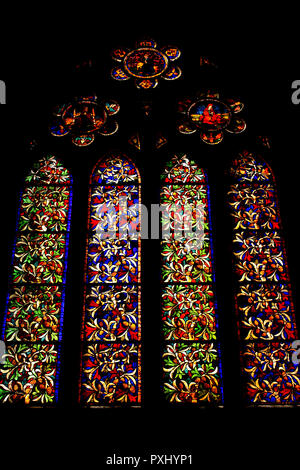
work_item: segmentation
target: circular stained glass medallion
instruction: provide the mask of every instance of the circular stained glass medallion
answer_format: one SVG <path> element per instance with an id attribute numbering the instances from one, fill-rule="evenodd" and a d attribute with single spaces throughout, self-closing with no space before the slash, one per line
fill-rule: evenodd
<path id="1" fill-rule="evenodd" d="M 107 119 L 107 115 L 105 111 L 98 106 L 91 102 L 82 101 L 75 104 L 76 105 L 71 105 L 66 109 L 62 115 L 62 120 L 66 127 L 72 128 L 72 133 L 76 134 L 77 133 L 84 134 L 91 133 L 100 128 L 105 123 Z"/>
<path id="2" fill-rule="evenodd" d="M 207 99 L 203 99 L 193 104 L 190 108 L 188 114 L 192 122 L 204 130 L 209 131 L 215 131 L 226 128 L 229 124 L 231 119 L 231 113 L 230 108 L 223 103 L 216 100 Z"/>
<path id="3" fill-rule="evenodd" d="M 166 69 L 168 65 L 168 60 L 166 56 L 161 52 L 157 50 L 150 48 L 141 48 L 131 52 L 125 57 L 124 62 L 124 66 L 127 72 L 131 75 L 137 78 L 152 78 L 162 74 Z"/>

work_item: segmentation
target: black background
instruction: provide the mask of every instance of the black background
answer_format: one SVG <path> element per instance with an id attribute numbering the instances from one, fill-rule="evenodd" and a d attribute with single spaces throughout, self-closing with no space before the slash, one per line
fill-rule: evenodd
<path id="1" fill-rule="evenodd" d="M 240 397 L 238 355 L 234 314 L 231 303 L 232 288 L 230 231 L 226 230 L 224 169 L 238 150 L 259 148 L 256 137 L 262 135 L 271 137 L 272 150 L 260 149 L 276 174 L 294 299 L 297 309 L 298 275 L 298 168 L 300 107 L 291 103 L 291 83 L 300 76 L 294 31 L 296 12 L 264 13 L 252 4 L 225 16 L 213 5 L 204 12 L 201 6 L 194 11 L 173 6 L 161 16 L 160 6 L 128 7 L 124 10 L 86 7 L 63 16 L 47 7 L 39 18 L 18 12 L 18 22 L 12 21 L 4 35 L 0 77 L 7 84 L 7 104 L 0 107 L 1 129 L 1 244 L 2 250 L 0 302 L 3 311 L 6 295 L 18 197 L 24 175 L 43 150 L 54 152 L 74 174 L 74 193 L 67 300 L 64 329 L 64 358 L 61 405 L 55 409 L 4 409 L 0 411 L 0 420 L 3 430 L 1 446 L 20 463 L 42 463 L 47 466 L 59 461 L 58 450 L 62 450 L 64 458 L 76 459 L 84 464 L 102 468 L 107 455 L 141 455 L 146 458 L 151 453 L 193 453 L 194 466 L 251 461 L 272 464 L 281 455 L 288 453 L 289 464 L 298 459 L 297 442 L 300 416 L 298 409 L 246 409 Z M 160 168 L 173 150 L 189 151 L 202 166 L 208 169 L 215 234 L 216 273 L 224 356 L 225 407 L 221 409 L 204 409 L 168 406 L 161 399 L 158 386 L 160 378 L 159 267 L 158 244 L 154 241 L 143 242 L 143 295 L 144 401 L 141 409 L 83 409 L 76 404 L 79 357 L 79 346 L 88 174 L 104 149 L 126 147 L 127 138 L 136 128 L 144 134 L 144 152 L 129 151 L 141 170 L 143 182 L 143 201 L 146 205 L 158 202 Z M 175 131 L 175 105 L 178 98 L 207 86 L 219 88 L 225 97 L 239 97 L 246 105 L 242 113 L 248 124 L 247 131 L 241 136 L 226 135 L 223 143 L 213 148 L 203 144 L 194 136 L 179 137 Z M 119 116 L 120 132 L 114 137 L 99 137 L 96 143 L 86 149 L 75 149 L 67 139 L 51 139 L 47 133 L 52 106 L 67 101 L 72 97 L 94 92 L 99 96 L 114 98 L 122 104 Z M 152 92 L 138 92 L 132 82 L 118 84 L 108 79 L 111 67 L 110 50 L 119 45 L 132 47 L 136 40 L 145 36 L 153 37 L 160 45 L 175 44 L 183 51 L 179 62 L 184 76 L 176 82 L 163 82 Z M 218 71 L 199 70 L 200 55 L 211 56 L 219 66 Z M 169 138 L 168 147 L 153 151 L 153 137 L 159 129 Z M 142 120 L 141 103 L 151 100 L 153 104 L 152 118 Z M 93 61 L 93 70 L 83 67 L 80 72 L 75 66 L 89 59 Z M 34 138 L 39 145 L 30 151 L 30 143 Z M 258 449 L 263 451 L 258 460 Z"/>

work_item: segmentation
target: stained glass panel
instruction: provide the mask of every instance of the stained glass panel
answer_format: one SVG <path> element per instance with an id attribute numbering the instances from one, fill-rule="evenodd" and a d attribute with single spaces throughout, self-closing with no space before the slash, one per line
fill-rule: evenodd
<path id="1" fill-rule="evenodd" d="M 63 281 L 64 269 L 64 263 L 66 244 L 66 238 L 65 234 L 58 234 L 46 233 L 40 234 L 31 233 L 29 234 L 20 234 L 16 240 L 13 267 L 13 283 L 60 283 Z"/>
<path id="2" fill-rule="evenodd" d="M 139 195 L 138 188 L 133 185 L 129 185 L 123 186 L 119 185 L 115 186 L 110 186 L 97 186 L 93 188 L 91 196 L 90 229 L 97 232 L 108 232 L 113 228 L 118 233 L 130 234 L 131 239 L 136 235 L 138 228 L 138 211 Z"/>
<path id="3" fill-rule="evenodd" d="M 137 42 L 136 47 L 131 50 L 126 48 L 120 47 L 112 51 L 112 59 L 119 64 L 111 69 L 111 75 L 115 80 L 122 81 L 132 78 L 135 80 L 135 86 L 140 89 L 152 89 L 156 87 L 160 78 L 167 80 L 174 80 L 179 78 L 182 73 L 180 68 L 172 63 L 179 58 L 181 54 L 180 50 L 176 47 L 171 46 L 159 48 L 156 42 L 152 39 Z"/>
<path id="4" fill-rule="evenodd" d="M 42 232 L 49 231 L 58 232 L 67 230 L 68 221 L 69 199 L 69 186 L 32 186 L 26 188 L 23 194 L 22 199 L 20 212 L 19 227 L 19 231 L 31 231 Z"/>
<path id="5" fill-rule="evenodd" d="M 204 142 L 211 145 L 215 145 L 223 141 L 224 133 L 237 134 L 243 132 L 246 128 L 246 122 L 237 115 L 243 108 L 243 104 L 233 99 L 220 99 L 219 93 L 207 91 L 202 93 L 196 97 L 192 98 L 186 98 L 178 103 L 178 109 L 181 115 L 177 127 L 178 131 L 183 134 L 190 134 L 199 133 L 200 139 Z"/>
<path id="6" fill-rule="evenodd" d="M 211 285 L 190 285 L 172 284 L 162 289 L 162 310 L 163 332 L 165 340 L 216 340 L 216 327 L 217 329 L 216 319 L 215 296 Z"/>
<path id="7" fill-rule="evenodd" d="M 133 182 L 136 183 L 138 182 L 138 178 L 134 164 L 131 161 L 127 160 L 125 155 L 120 153 L 117 155 L 110 155 L 106 157 L 109 158 L 109 164 L 108 166 L 105 156 L 99 163 L 94 170 L 92 175 L 91 184 L 95 184 L 98 185 L 103 184 L 107 185 L 112 184 L 121 184 Z"/>
<path id="8" fill-rule="evenodd" d="M 277 206 L 275 191 L 272 185 L 252 184 L 251 187 L 247 184 L 236 184 L 232 185 L 229 194 L 229 203 L 234 208 L 234 212 L 233 216 L 236 224 L 235 229 L 241 228 L 244 229 L 257 229 L 276 230 L 280 229 L 280 224 L 276 208 Z"/>
<path id="9" fill-rule="evenodd" d="M 54 403 L 57 399 L 58 391 L 59 349 L 59 344 L 41 344 L 37 343 L 33 345 L 26 343 L 13 344 L 9 343 L 7 347 L 7 352 L 4 366 L 1 371 L 0 396 L 1 402 L 10 404 L 23 403 L 27 405 L 41 405 Z"/>
<path id="10" fill-rule="evenodd" d="M 127 283 L 138 282 L 139 268 L 139 250 L 138 241 L 131 241 L 122 239 L 112 240 L 102 240 L 100 235 L 92 235 L 89 240 L 88 245 L 87 274 L 87 283 L 94 283 L 105 282 L 110 283 L 125 282 Z"/>
<path id="11" fill-rule="evenodd" d="M 120 404 L 136 404 L 141 401 L 140 382 L 140 344 L 127 343 L 114 343 L 106 344 L 98 343 L 86 344 L 83 352 L 82 377 L 82 402 L 87 405 L 91 405 L 95 406 L 99 405 Z"/>
<path id="12" fill-rule="evenodd" d="M 241 287 L 237 294 L 236 302 L 240 321 L 241 331 L 242 338 L 246 340 L 272 340 L 276 339 L 281 340 L 286 340 L 297 339 L 297 333 L 294 312 L 294 307 L 290 298 L 290 290 L 288 285 L 284 284 L 279 284 L 263 283 L 258 285 L 245 283 Z"/>
<path id="13" fill-rule="evenodd" d="M 6 325 L 4 331 L 4 341 L 33 341 L 46 342 L 57 341 L 61 339 L 62 333 L 60 314 L 62 308 L 63 296 L 63 290 L 61 286 L 55 285 L 44 286 L 29 284 L 30 285 L 13 286 L 9 292 Z"/>
<path id="14" fill-rule="evenodd" d="M 233 222 L 233 248 L 235 277 L 238 285 L 235 294 L 235 301 L 238 318 L 238 325 L 241 348 L 241 361 L 247 402 L 252 405 L 288 405 L 300 403 L 300 376 L 299 365 L 293 362 L 293 340 L 297 340 L 298 336 L 289 278 L 286 252 L 282 233 L 282 229 L 274 177 L 270 168 L 264 160 L 249 152 L 243 152 L 234 161 L 231 168 L 232 183 L 228 193 L 228 200 Z"/>
<path id="15" fill-rule="evenodd" d="M 271 232 L 249 231 L 237 230 L 234 235 L 233 252 L 236 260 L 235 269 L 237 276 L 239 282 L 247 281 L 260 282 L 272 281 L 273 282 L 288 282 L 288 277 L 285 260 L 285 251 L 281 235 L 277 232 Z"/>
<path id="16" fill-rule="evenodd" d="M 120 108 L 118 103 L 114 101 L 100 100 L 95 96 L 76 97 L 72 102 L 55 107 L 53 121 L 50 127 L 50 132 L 52 136 L 59 137 L 70 136 L 73 144 L 79 147 L 85 147 L 93 143 L 97 135 L 111 135 L 116 133 L 118 129 L 118 122 L 114 119 Z"/>
<path id="17" fill-rule="evenodd" d="M 190 161 L 186 154 L 180 154 L 175 155 L 173 159 L 167 163 L 161 177 L 162 183 L 170 184 L 183 183 L 205 183 L 205 176 L 203 170 L 196 165 L 196 162 Z"/>
<path id="18" fill-rule="evenodd" d="M 168 162 L 162 175 L 161 204 L 163 208 L 161 220 L 164 238 L 161 242 L 162 308 L 162 326 L 164 342 L 163 359 L 163 389 L 166 400 L 173 403 L 194 403 L 205 405 L 210 404 L 221 405 L 223 401 L 222 379 L 215 290 L 209 197 L 209 191 L 204 171 L 184 154 L 177 154 Z"/>
<path id="19" fill-rule="evenodd" d="M 295 350 L 290 342 L 274 342 L 266 341 L 264 342 L 245 342 L 242 347 L 243 368 L 246 384 L 247 395 L 251 403 L 256 404 L 290 405 L 300 403 L 300 383 L 299 366 L 293 363 L 292 357 Z"/>
<path id="20" fill-rule="evenodd" d="M 171 402 L 204 404 L 213 403 L 220 403 L 222 394 L 220 383 L 221 383 L 219 360 L 220 355 L 213 343 L 179 343 L 167 344 L 163 355 L 164 386 L 164 392 L 167 400 Z"/>
<path id="21" fill-rule="evenodd" d="M 68 243 L 70 225 L 72 194 L 72 180 L 70 174 L 54 156 L 47 155 L 36 163 L 25 180 L 25 187 L 21 196 L 16 238 L 14 246 L 9 292 L 2 327 L 2 338 L 6 344 L 7 353 L 5 361 L 0 371 L 0 402 L 10 404 L 43 405 L 56 403 L 58 399 L 61 342 L 63 337 L 63 322 Z"/>
<path id="22" fill-rule="evenodd" d="M 85 317 L 84 338 L 88 341 L 98 340 L 105 341 L 132 341 L 141 339 L 139 299 L 140 299 L 140 287 L 136 285 L 127 285 L 117 284 L 113 286 L 109 285 L 102 285 L 92 286 L 88 288 L 86 294 Z"/>
<path id="23" fill-rule="evenodd" d="M 140 235 L 140 177 L 134 164 L 126 155 L 115 152 L 100 159 L 91 175 L 85 278 L 84 310 L 82 328 L 82 346 L 80 392 L 80 402 L 85 406 L 136 405 L 141 402 L 141 311 L 140 262 L 141 258 Z"/>
<path id="24" fill-rule="evenodd" d="M 201 248 L 193 248 L 192 243 L 190 246 L 189 243 L 197 242 L 197 238 L 192 239 L 187 237 L 175 240 L 171 239 L 162 241 L 161 245 L 162 261 L 162 277 L 164 282 L 179 282 L 190 283 L 207 282 L 211 283 L 213 279 L 211 252 L 211 248 L 208 236 L 206 236 Z"/>

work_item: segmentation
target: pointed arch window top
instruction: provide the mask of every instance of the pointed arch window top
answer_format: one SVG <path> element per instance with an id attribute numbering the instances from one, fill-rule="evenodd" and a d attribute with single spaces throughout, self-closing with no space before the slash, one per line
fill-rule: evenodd
<path id="1" fill-rule="evenodd" d="M 243 151 L 236 160 L 233 161 L 231 169 L 231 176 L 238 181 L 247 183 L 256 182 L 262 183 L 267 182 L 274 182 L 274 177 L 272 171 L 266 162 L 261 159 L 256 158 L 253 153 L 247 151 Z"/>
<path id="2" fill-rule="evenodd" d="M 138 171 L 136 167 L 133 163 L 128 157 L 121 153 L 114 153 L 106 157 L 105 157 L 98 162 L 94 169 L 92 173 L 91 180 L 91 184 L 102 184 L 106 185 L 108 184 L 131 183 L 140 183 L 140 176 Z"/>
<path id="3" fill-rule="evenodd" d="M 25 183 L 40 184 L 60 184 L 69 185 L 73 182 L 70 174 L 68 170 L 57 160 L 55 156 L 48 154 L 34 164 L 33 168 L 25 179 Z"/>
<path id="4" fill-rule="evenodd" d="M 179 153 L 173 157 L 166 165 L 165 169 L 162 175 L 162 183 L 191 183 L 206 184 L 205 175 L 203 171 L 194 161 L 189 159 L 185 153 Z"/>

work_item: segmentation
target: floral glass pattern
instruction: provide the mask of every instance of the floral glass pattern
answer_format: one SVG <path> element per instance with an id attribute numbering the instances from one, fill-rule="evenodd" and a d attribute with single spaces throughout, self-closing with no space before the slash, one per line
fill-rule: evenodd
<path id="1" fill-rule="evenodd" d="M 150 89 L 155 88 L 158 84 L 158 79 L 162 78 L 166 80 L 173 80 L 178 79 L 181 75 L 181 69 L 173 63 L 180 57 L 181 53 L 177 47 L 172 46 L 168 46 L 158 49 L 157 44 L 153 39 L 138 41 L 135 48 L 131 50 L 123 47 L 115 49 L 112 53 L 112 58 L 119 64 L 111 70 L 111 76 L 116 80 L 121 81 L 125 81 L 133 78 L 135 82 L 135 86 L 140 89 Z"/>
<path id="2" fill-rule="evenodd" d="M 293 362 L 294 349 L 293 343 L 298 337 L 288 271 L 288 267 L 278 203 L 274 176 L 268 164 L 260 157 L 244 150 L 233 163 L 231 169 L 232 182 L 228 194 L 229 205 L 233 222 L 233 248 L 235 277 L 237 281 L 235 300 L 241 346 L 241 362 L 248 403 L 252 405 L 291 405 L 300 403 L 300 381 L 299 366 Z"/>
<path id="3" fill-rule="evenodd" d="M 115 152 L 100 159 L 92 173 L 90 181 L 88 228 L 86 256 L 84 304 L 82 328 L 82 348 L 80 390 L 80 403 L 87 406 L 138 405 L 141 400 L 141 308 L 140 266 L 141 258 L 140 223 L 140 176 L 134 164 L 126 155 Z"/>
<path id="4" fill-rule="evenodd" d="M 54 113 L 53 122 L 50 127 L 50 134 L 56 137 L 63 137 L 67 135 L 71 136 L 72 142 L 75 146 L 83 147 L 92 144 L 97 134 L 105 136 L 115 134 L 118 129 L 118 124 L 114 118 L 121 108 L 118 103 L 112 100 L 106 101 L 99 101 L 96 96 L 90 96 L 88 97 L 80 97 L 73 100 L 73 102 L 58 106 Z"/>
<path id="5" fill-rule="evenodd" d="M 215 289 L 209 195 L 209 190 L 205 173 L 198 165 L 184 154 L 177 154 L 168 162 L 162 175 L 161 206 L 165 208 L 162 217 L 162 229 L 166 228 L 170 230 L 161 242 L 162 274 L 162 328 L 164 341 L 163 364 L 163 389 L 166 400 L 173 403 L 195 403 L 199 405 L 222 405 L 223 399 L 222 377 Z M 188 227 L 188 233 L 181 237 L 174 233 L 178 221 L 180 226 Z M 187 218 L 183 207 L 188 205 L 192 208 Z M 199 242 L 199 234 L 203 234 L 201 243 L 194 245 L 195 240 Z M 200 206 L 202 214 L 196 214 Z M 197 202 L 201 203 L 198 208 Z"/>
<path id="6" fill-rule="evenodd" d="M 9 404 L 44 405 L 57 403 L 59 389 L 60 347 L 62 339 L 68 244 L 70 225 L 72 194 L 72 180 L 70 174 L 54 156 L 48 154 L 37 163 L 25 179 L 25 187 L 21 195 L 16 237 L 13 251 L 12 270 L 2 330 L 2 338 L 7 348 L 6 358 L 0 372 L 0 402 Z"/>
<path id="7" fill-rule="evenodd" d="M 219 93 L 205 92 L 207 93 L 200 93 L 196 98 L 187 98 L 179 102 L 178 108 L 181 118 L 178 124 L 178 131 L 182 134 L 193 134 L 198 132 L 201 140 L 205 143 L 213 145 L 220 143 L 224 137 L 224 133 L 238 134 L 242 132 L 246 129 L 246 124 L 244 120 L 238 116 L 244 106 L 240 101 L 229 99 L 221 99 Z"/>

